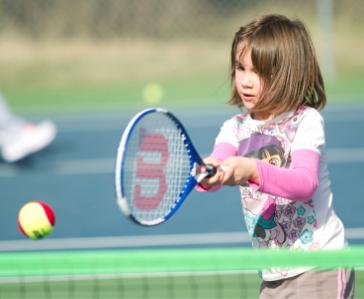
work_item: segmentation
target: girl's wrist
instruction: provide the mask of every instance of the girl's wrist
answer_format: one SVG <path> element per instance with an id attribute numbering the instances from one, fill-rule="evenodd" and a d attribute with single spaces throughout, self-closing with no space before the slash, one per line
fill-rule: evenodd
<path id="1" fill-rule="evenodd" d="M 253 183 L 257 185 L 260 185 L 260 180 L 259 173 L 257 165 L 257 159 L 253 158 L 248 158 L 249 160 L 249 177 L 248 181 Z"/>

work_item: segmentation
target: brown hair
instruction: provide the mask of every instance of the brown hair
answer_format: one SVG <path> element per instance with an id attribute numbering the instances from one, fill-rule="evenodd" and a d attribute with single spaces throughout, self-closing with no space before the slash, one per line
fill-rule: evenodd
<path id="1" fill-rule="evenodd" d="M 277 15 L 266 15 L 255 20 L 243 27 L 241 27 L 234 37 L 231 50 L 231 72 L 232 94 L 231 99 L 227 102 L 240 108 L 244 105 L 235 88 L 235 76 L 236 58 L 237 54 L 241 56 L 246 50 L 250 49 L 252 62 L 255 69 L 264 82 L 262 92 L 259 100 L 252 112 L 268 112 L 275 115 L 295 109 L 302 105 L 313 107 L 317 109 L 322 109 L 326 103 L 326 98 L 323 80 L 316 56 L 312 41 L 303 23 L 297 20 L 292 21 L 285 16 Z M 242 43 L 243 46 L 242 53 L 236 53 L 238 46 Z"/>

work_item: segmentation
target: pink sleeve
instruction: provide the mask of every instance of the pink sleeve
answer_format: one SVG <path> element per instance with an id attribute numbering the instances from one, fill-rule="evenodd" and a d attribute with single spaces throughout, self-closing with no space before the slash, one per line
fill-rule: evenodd
<path id="1" fill-rule="evenodd" d="M 232 145 L 228 143 L 218 143 L 220 144 L 216 144 L 212 153 L 211 157 L 217 158 L 215 159 L 222 161 L 231 156 L 233 156 L 237 155 L 237 149 Z M 196 190 L 201 192 L 208 191 L 216 191 L 222 188 L 222 185 L 218 185 L 210 187 L 207 187 L 200 184 L 198 184 L 195 188 Z"/>
<path id="2" fill-rule="evenodd" d="M 305 202 L 309 201 L 312 197 L 318 186 L 318 182 L 320 159 L 320 154 L 315 151 L 309 150 L 298 150 L 292 153 L 292 164 L 291 168 L 280 168 L 272 165 L 261 160 L 257 160 L 257 166 L 259 175 L 260 183 L 257 190 L 267 193 L 291 199 L 299 200 Z"/>

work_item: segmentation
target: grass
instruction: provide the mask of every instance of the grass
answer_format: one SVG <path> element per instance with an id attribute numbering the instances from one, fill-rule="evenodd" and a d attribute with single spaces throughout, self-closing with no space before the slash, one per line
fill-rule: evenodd
<path id="1" fill-rule="evenodd" d="M 195 78 L 176 78 L 165 80 L 156 80 L 163 88 L 163 99 L 159 102 L 148 102 L 143 97 L 143 89 L 147 82 L 120 83 L 116 82 L 112 84 L 98 84 L 77 86 L 45 87 L 40 86 L 36 87 L 27 86 L 23 87 L 7 87 L 3 89 L 13 109 L 19 112 L 74 112 L 107 110 L 140 109 L 147 106 L 163 106 L 167 108 L 173 108 L 193 106 L 207 107 L 216 106 L 214 107 L 223 106 L 229 97 L 230 84 L 226 76 L 217 77 L 212 77 L 207 74 L 205 78 L 202 75 Z M 327 83 L 328 104 L 355 104 L 364 102 L 364 86 L 361 79 L 364 75 L 350 76 L 341 78 L 334 82 Z"/>
<path id="2" fill-rule="evenodd" d="M 16 111 L 43 110 L 60 110 L 64 111 L 96 109 L 110 109 L 130 107 L 141 107 L 157 103 L 147 103 L 143 97 L 143 87 L 150 82 L 157 82 L 163 86 L 164 94 L 162 105 L 184 105 L 198 101 L 207 102 L 218 99 L 224 101 L 228 87 L 226 77 L 227 69 L 224 59 L 227 55 L 226 50 L 221 44 L 200 42 L 196 41 L 185 44 L 181 41 L 173 43 L 167 42 L 140 41 L 130 42 L 109 42 L 102 44 L 97 44 L 92 41 L 82 41 L 50 43 L 46 42 L 37 44 L 16 40 L 0 44 L 0 51 L 5 54 L 0 57 L 0 76 L 1 88 L 8 98 L 11 105 Z"/>
<path id="3" fill-rule="evenodd" d="M 123 83 L 123 82 L 111 84 L 85 86 L 41 87 L 5 88 L 4 91 L 12 107 L 18 111 L 37 111 L 41 110 L 48 111 L 81 111 L 105 109 L 120 109 L 137 108 L 152 105 L 161 105 L 169 107 L 194 105 L 198 104 L 203 105 L 216 105 L 223 104 L 227 98 L 229 93 L 228 83 L 224 82 L 219 83 L 217 78 L 200 78 L 193 80 L 182 79 L 174 81 L 170 80 L 156 80 L 163 88 L 163 98 L 161 102 L 148 102 L 143 97 L 143 89 L 148 82 Z"/>

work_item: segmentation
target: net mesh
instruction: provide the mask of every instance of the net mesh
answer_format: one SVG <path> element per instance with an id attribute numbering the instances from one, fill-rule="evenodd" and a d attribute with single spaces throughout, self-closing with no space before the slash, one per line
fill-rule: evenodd
<path id="1" fill-rule="evenodd" d="M 167 214 L 175 204 L 190 175 L 190 161 L 187 148 L 184 143 L 184 136 L 182 132 L 170 118 L 163 113 L 149 113 L 140 120 L 133 129 L 130 136 L 127 144 L 122 172 L 123 186 L 123 192 L 132 213 L 136 219 L 144 221 L 152 221 L 156 219 L 161 218 Z"/>
<path id="2" fill-rule="evenodd" d="M 306 252 L 281 250 L 277 251 L 256 250 L 236 248 L 148 250 L 81 251 L 57 252 L 3 253 L 0 257 L 0 298 L 146 298 L 258 298 L 260 279 L 256 271 L 268 267 L 281 267 L 314 266 L 318 269 L 355 268 L 356 274 L 356 298 L 364 298 L 363 275 L 362 268 L 364 264 L 364 248 L 358 247 L 339 251 L 326 251 Z"/>

